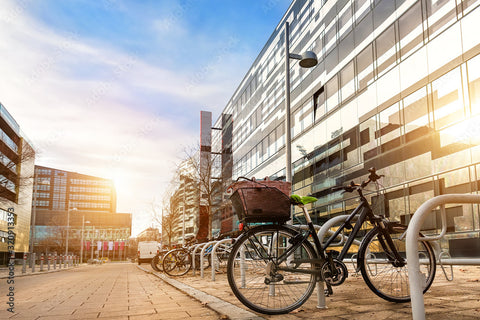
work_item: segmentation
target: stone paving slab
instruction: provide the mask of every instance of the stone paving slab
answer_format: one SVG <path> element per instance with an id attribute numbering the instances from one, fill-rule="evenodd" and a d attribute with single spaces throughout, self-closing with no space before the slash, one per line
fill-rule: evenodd
<path id="1" fill-rule="evenodd" d="M 188 296 L 154 276 L 137 269 L 133 263 L 121 264 L 111 263 L 99 266 L 86 265 L 82 267 L 72 269 L 68 272 L 45 273 L 39 276 L 23 276 L 15 279 L 15 314 L 8 312 L 4 308 L 6 294 L 8 289 L 4 285 L 7 279 L 0 279 L 0 319 L 42 320 L 47 319 L 138 319 L 191 319 L 216 320 L 221 319 L 222 315 L 206 307 L 196 300 Z"/>
<path id="2" fill-rule="evenodd" d="M 252 313 L 265 319 L 277 319 L 288 320 L 320 318 L 327 320 L 356 319 L 354 320 L 391 319 L 399 320 L 412 319 L 410 303 L 398 304 L 385 301 L 377 296 L 368 288 L 359 274 L 355 274 L 354 270 L 349 270 L 349 277 L 343 285 L 334 288 L 334 294 L 326 299 L 327 309 L 317 309 L 316 290 L 310 299 L 300 308 L 286 315 L 274 316 Z M 427 319 L 444 320 L 455 320 L 459 319 L 466 320 L 480 319 L 480 266 L 454 266 L 454 282 L 447 281 L 439 266 L 433 285 L 424 297 Z M 170 278 L 163 274 L 155 272 L 149 266 L 142 269 L 152 273 L 183 291 L 195 297 L 201 293 L 217 297 L 229 304 L 245 310 L 252 312 L 237 300 L 230 289 L 224 272 L 217 273 L 215 282 L 211 281 L 210 269 L 204 273 L 204 279 L 198 274 L 194 276 L 190 273 L 182 277 Z M 192 293 L 187 290 L 182 290 L 181 287 L 188 287 Z"/>

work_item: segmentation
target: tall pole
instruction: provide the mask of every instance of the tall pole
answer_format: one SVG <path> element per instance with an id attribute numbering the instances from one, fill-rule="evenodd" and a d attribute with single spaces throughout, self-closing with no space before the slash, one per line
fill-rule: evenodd
<path id="1" fill-rule="evenodd" d="M 31 227 L 30 248 L 30 257 L 31 257 L 33 252 L 34 252 L 34 244 L 35 232 L 36 216 L 37 196 L 37 174 L 36 170 L 34 174 L 33 189 L 33 208 L 31 220 Z M 31 259 L 30 258 L 30 263 L 31 261 Z"/>
<path id="2" fill-rule="evenodd" d="M 85 216 L 83 213 L 82 218 L 82 227 L 81 240 L 81 244 L 80 259 L 80 263 L 83 263 L 83 256 L 84 240 L 84 232 Z"/>
<path id="3" fill-rule="evenodd" d="M 291 128 L 290 103 L 290 65 L 289 58 L 290 60 L 289 45 L 289 23 L 285 21 L 285 136 L 285 140 L 286 174 L 286 181 L 291 183 L 292 179 L 292 164 L 291 157 L 292 159 L 291 148 Z"/>
<path id="4" fill-rule="evenodd" d="M 69 233 L 69 217 L 70 213 L 69 202 L 66 203 L 68 203 L 67 212 L 67 223 L 66 238 L 66 242 L 65 255 L 68 255 L 68 249 Z"/>
<path id="5" fill-rule="evenodd" d="M 185 195 L 186 189 L 186 179 L 184 175 L 184 181 L 183 204 L 183 220 L 182 237 L 182 242 L 184 246 L 185 244 L 185 217 L 186 209 L 185 211 L 186 201 L 186 193 Z"/>

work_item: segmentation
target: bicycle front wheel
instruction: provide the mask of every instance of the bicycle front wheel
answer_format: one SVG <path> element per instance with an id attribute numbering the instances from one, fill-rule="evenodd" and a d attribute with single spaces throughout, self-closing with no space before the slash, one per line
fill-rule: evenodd
<path id="1" fill-rule="evenodd" d="M 389 244 L 385 236 L 377 226 L 368 232 L 361 244 L 358 255 L 358 265 L 360 268 L 363 279 L 371 290 L 380 297 L 388 301 L 400 303 L 411 301 L 407 266 L 405 237 L 401 238 L 407 227 L 396 223 L 392 223 L 389 229 L 389 233 L 396 250 L 402 259 L 396 259 L 392 248 Z M 420 265 L 420 270 L 425 280 L 423 294 L 429 289 L 435 277 L 436 265 L 435 256 L 431 245 L 425 241 L 419 241 L 418 246 Z"/>
<path id="2" fill-rule="evenodd" d="M 161 260 L 159 256 L 159 254 L 158 254 L 152 259 L 151 264 L 151 266 L 155 271 L 160 272 L 163 270 L 163 265 Z"/>
<path id="3" fill-rule="evenodd" d="M 176 249 L 168 252 L 166 254 L 163 258 L 163 268 L 164 272 L 171 276 L 180 276 L 184 275 L 191 269 L 192 265 L 191 256 L 189 251 L 185 249 Z"/>
<path id="4" fill-rule="evenodd" d="M 316 267 L 314 260 L 317 255 L 312 245 L 307 241 L 300 243 L 298 247 L 286 255 L 287 250 L 301 241 L 301 235 L 295 231 L 284 226 L 272 225 L 264 225 L 249 230 L 236 241 L 230 253 L 227 268 L 227 275 L 229 284 L 236 297 L 245 305 L 254 311 L 266 314 L 282 314 L 287 313 L 301 306 L 311 295 L 315 287 L 315 275 L 301 272 L 303 270 L 313 271 Z"/>

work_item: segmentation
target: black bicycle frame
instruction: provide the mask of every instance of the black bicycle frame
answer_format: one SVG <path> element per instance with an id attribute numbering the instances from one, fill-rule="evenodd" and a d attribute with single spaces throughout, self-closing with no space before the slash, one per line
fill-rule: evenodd
<path id="1" fill-rule="evenodd" d="M 354 210 L 350 215 L 326 242 L 324 246 L 324 250 L 329 247 L 345 228 L 351 228 L 351 222 L 358 214 L 358 218 L 353 229 L 348 238 L 343 248 L 338 257 L 341 262 L 344 258 L 351 246 L 362 225 L 365 221 L 367 216 L 370 213 L 373 217 L 373 214 L 367 200 L 362 196 L 360 196 L 361 202 Z"/>

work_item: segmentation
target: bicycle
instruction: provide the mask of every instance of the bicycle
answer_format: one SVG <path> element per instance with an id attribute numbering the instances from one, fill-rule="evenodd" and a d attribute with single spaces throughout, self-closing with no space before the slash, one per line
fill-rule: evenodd
<path id="1" fill-rule="evenodd" d="M 164 272 L 171 276 L 181 276 L 186 274 L 191 270 L 193 265 L 192 261 L 192 254 L 195 248 L 194 244 L 196 241 L 194 237 L 186 239 L 186 245 L 176 249 L 171 250 L 165 253 L 163 257 L 162 266 Z M 213 245 L 209 245 L 206 249 L 204 253 L 203 265 L 203 269 L 209 268 L 211 264 L 211 252 L 213 248 Z M 200 270 L 201 259 L 199 254 L 195 254 L 195 270 Z"/>
<path id="2" fill-rule="evenodd" d="M 190 270 L 192 266 L 191 250 L 190 246 L 196 242 L 195 237 L 191 237 L 185 238 L 186 244 L 180 248 L 173 249 L 167 252 L 163 257 L 162 265 L 164 272 L 171 276 L 180 276 L 186 274 Z"/>
<path id="3" fill-rule="evenodd" d="M 360 203 L 337 230 L 322 245 L 305 205 L 317 201 L 315 197 L 301 197 L 293 194 L 289 199 L 287 194 L 258 182 L 260 193 L 282 203 L 283 209 L 272 211 L 265 207 L 260 210 L 258 204 L 253 206 L 255 210 L 248 209 L 251 202 L 260 198 L 253 195 L 252 187 L 246 188 L 238 187 L 231 196 L 232 204 L 242 220 L 246 222 L 243 233 L 235 242 L 232 248 L 227 267 L 228 282 L 234 294 L 244 305 L 257 312 L 267 314 L 282 314 L 290 312 L 305 303 L 313 292 L 317 282 L 324 281 L 327 287 L 326 294 L 333 294 L 332 287 L 342 284 L 348 276 L 347 266 L 342 262 L 365 221 L 374 226 L 364 237 L 358 250 L 357 265 L 367 286 L 378 296 L 388 301 L 397 302 L 410 302 L 408 283 L 407 265 L 404 240 L 406 231 L 406 226 L 390 221 L 383 216 L 375 215 L 363 192 L 370 182 L 377 184 L 380 177 L 372 167 L 367 180 L 359 184 L 352 183 L 347 186 L 332 187 L 330 191 L 357 192 L 360 198 Z M 429 289 L 435 276 L 436 264 L 432 247 L 428 242 L 419 241 L 419 253 L 422 258 L 422 271 L 425 281 L 424 293 Z M 290 203 L 300 207 L 307 222 L 307 228 L 285 224 L 290 218 Z M 332 250 L 327 250 L 346 228 L 351 231 L 340 253 Z M 267 211 L 271 217 L 262 221 L 256 218 L 261 210 Z M 250 227 L 251 222 L 268 222 L 268 224 Z M 354 218 L 358 219 L 353 223 Z"/>
<path id="4" fill-rule="evenodd" d="M 155 271 L 159 272 L 163 272 L 163 258 L 165 254 L 170 250 L 168 249 L 164 250 L 162 250 L 158 252 L 152 260 L 151 262 L 151 266 Z"/>

